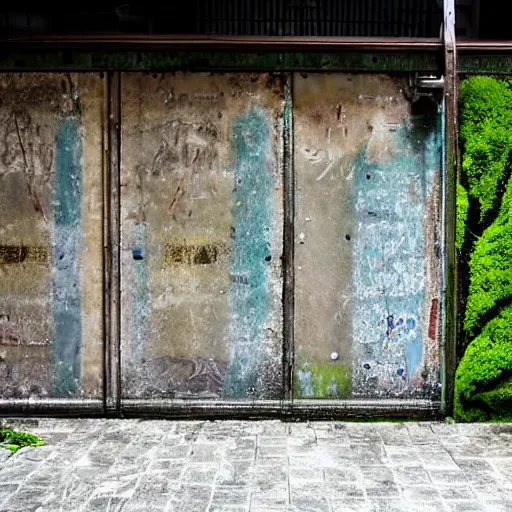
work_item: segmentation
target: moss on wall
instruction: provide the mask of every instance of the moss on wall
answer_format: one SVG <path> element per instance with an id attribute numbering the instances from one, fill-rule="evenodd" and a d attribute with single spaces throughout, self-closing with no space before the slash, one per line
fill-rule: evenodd
<path id="1" fill-rule="evenodd" d="M 341 399 L 350 397 L 351 387 L 351 369 L 340 362 L 323 364 L 309 363 L 302 365 L 302 368 L 296 371 L 294 382 L 294 397 L 299 398 Z"/>
<path id="2" fill-rule="evenodd" d="M 467 346 L 456 372 L 454 414 L 456 419 L 465 421 L 506 420 L 512 418 L 512 191 L 510 164 L 512 150 L 512 91 L 509 81 L 487 76 L 475 76 L 462 81 L 460 99 L 462 170 L 457 191 L 457 245 L 462 259 L 468 260 L 469 285 L 467 297 L 461 302 L 465 307 L 462 335 L 466 337 Z"/>
<path id="3" fill-rule="evenodd" d="M 457 219 L 456 230 L 456 248 L 460 250 L 462 247 L 464 242 L 467 218 L 469 205 L 468 196 L 466 189 L 458 181 L 457 185 L 456 212 Z"/>

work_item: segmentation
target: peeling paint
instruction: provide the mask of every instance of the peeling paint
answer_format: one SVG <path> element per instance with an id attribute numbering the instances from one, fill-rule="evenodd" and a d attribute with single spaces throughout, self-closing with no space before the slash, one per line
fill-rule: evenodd
<path id="1" fill-rule="evenodd" d="M 227 396 L 240 398 L 259 391 L 265 385 L 260 378 L 264 355 L 263 330 L 268 312 L 268 270 L 271 259 L 270 236 L 273 211 L 272 194 L 273 182 L 268 168 L 267 157 L 270 144 L 268 122 L 264 112 L 255 107 L 233 121 L 233 150 L 235 165 L 233 203 L 232 213 L 235 220 L 233 246 L 231 253 L 230 274 L 244 279 L 232 279 L 230 287 L 230 303 L 231 315 L 229 357 L 228 369 L 224 379 L 224 392 Z"/>
<path id="2" fill-rule="evenodd" d="M 131 340 L 131 362 L 136 365 L 141 364 L 147 341 L 147 326 L 149 302 L 148 287 L 148 263 L 146 236 L 146 227 L 145 223 L 136 223 L 133 232 L 133 239 L 132 243 L 135 250 L 140 251 L 141 257 L 133 259 L 133 282 L 131 288 L 132 295 L 131 324 L 132 339 Z"/>
<path id="3" fill-rule="evenodd" d="M 81 304 L 79 271 L 80 259 L 81 208 L 82 192 L 82 152 L 79 117 L 69 116 L 61 121 L 58 128 L 56 144 L 55 185 L 55 208 L 52 238 L 52 262 L 54 269 L 52 276 L 54 331 L 53 350 L 54 362 L 52 396 L 73 396 L 77 394 L 80 379 L 81 353 Z"/>
<path id="4" fill-rule="evenodd" d="M 391 158 L 371 161 L 367 155 L 373 139 L 382 135 L 375 130 L 367 143 L 363 144 L 355 163 L 356 213 L 359 234 L 354 243 L 354 275 L 355 297 L 353 328 L 355 334 L 353 388 L 357 396 L 399 395 L 405 392 L 414 393 L 415 387 L 421 389 L 419 374 L 422 370 L 428 327 L 426 296 L 427 263 L 425 249 L 424 218 L 428 195 L 432 194 L 436 155 L 440 155 L 440 140 L 435 130 L 423 129 L 424 119 L 420 118 L 417 122 L 405 123 L 392 132 L 388 150 Z"/>

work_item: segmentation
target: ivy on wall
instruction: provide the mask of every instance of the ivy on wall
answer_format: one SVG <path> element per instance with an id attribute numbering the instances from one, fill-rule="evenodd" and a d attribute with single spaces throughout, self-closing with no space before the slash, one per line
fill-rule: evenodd
<path id="1" fill-rule="evenodd" d="M 457 222 L 456 245 L 458 250 L 463 297 L 461 301 L 463 352 L 456 374 L 454 416 L 459 421 L 512 420 L 512 183 L 511 179 L 512 133 L 512 81 L 486 76 L 474 76 L 462 81 L 460 92 L 460 130 L 462 167 L 457 188 Z"/>

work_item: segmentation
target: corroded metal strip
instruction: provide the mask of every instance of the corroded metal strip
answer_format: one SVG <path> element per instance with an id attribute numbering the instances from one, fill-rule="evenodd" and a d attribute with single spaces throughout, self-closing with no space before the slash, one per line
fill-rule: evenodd
<path id="1" fill-rule="evenodd" d="M 221 50 L 247 48 L 256 50 L 273 49 L 301 50 L 312 48 L 323 50 L 372 49 L 388 51 L 404 48 L 410 51 L 430 49 L 440 49 L 442 45 L 441 39 L 435 38 L 389 37 L 382 38 L 374 37 L 343 37 L 273 36 L 228 36 L 214 35 L 208 36 L 188 35 L 139 35 L 117 34 L 92 34 L 68 35 L 50 34 L 42 36 L 0 38 L 0 43 L 7 47 L 34 49 L 69 48 L 82 48 L 123 49 L 132 50 L 136 48 L 142 51 L 150 49 L 182 49 L 190 51 L 196 49 L 210 49 Z"/>
<path id="2" fill-rule="evenodd" d="M 512 57 L 510 53 L 512 50 L 512 44 L 507 50 L 507 54 L 497 54 L 494 52 L 490 54 L 480 53 L 463 53 L 459 52 L 457 56 L 457 71 L 461 74 L 504 74 L 506 75 L 512 73 Z"/>
<path id="3" fill-rule="evenodd" d="M 108 161 L 108 167 L 106 175 L 107 184 L 104 197 L 105 201 L 106 255 L 107 264 L 105 277 L 106 287 L 106 310 L 108 329 L 106 336 L 105 353 L 105 366 L 106 382 L 104 400 L 107 414 L 119 413 L 121 389 L 120 382 L 120 307 L 121 302 L 120 291 L 120 156 L 121 134 L 121 103 L 120 99 L 121 89 L 121 78 L 119 73 L 108 72 L 108 93 L 107 97 L 108 105 L 108 141 L 106 149 Z"/>
<path id="4" fill-rule="evenodd" d="M 285 77 L 284 90 L 283 131 L 283 156 L 284 178 L 284 220 L 283 253 L 283 361 L 283 374 L 285 398 L 290 399 L 293 394 L 294 328 L 294 297 L 295 293 L 294 270 L 294 242 L 295 190 L 295 171 L 293 159 L 293 143 L 294 139 L 293 132 L 293 78 L 290 74 Z"/>
<path id="5" fill-rule="evenodd" d="M 439 57 L 437 48 L 428 51 L 408 52 L 401 50 L 394 50 L 383 53 L 374 51 L 312 52 L 229 52 L 187 51 L 165 52 L 114 52 L 84 51 L 80 50 L 13 53 L 5 52 L 0 55 L 0 70 L 10 71 L 49 70 L 87 70 L 164 71 L 179 70 L 202 71 L 212 70 L 275 71 L 366 71 L 415 72 L 435 72 L 439 70 Z"/>
<path id="6" fill-rule="evenodd" d="M 457 308 L 457 267 L 455 243 L 456 231 L 456 190 L 457 168 L 457 95 L 458 91 L 457 80 L 457 59 L 455 37 L 455 5 L 454 0 L 444 0 L 444 34 L 445 56 L 445 100 L 444 117 L 445 121 L 444 162 L 443 204 L 444 214 L 444 275 L 443 322 L 442 376 L 443 380 L 442 395 L 443 408 L 446 415 L 451 415 L 453 407 L 453 395 L 456 364 Z"/>
<path id="7" fill-rule="evenodd" d="M 398 418 L 419 420 L 439 419 L 440 403 L 428 401 L 392 400 L 322 401 L 296 400 L 292 401 L 260 401 L 252 403 L 220 400 L 214 403 L 202 400 L 129 400 L 123 400 L 122 413 L 124 417 L 149 417 L 183 419 L 256 419 L 279 418 L 285 420 L 337 420 L 341 418 L 367 420 L 374 418 Z M 103 402 L 99 400 L 49 400 L 0 400 L 0 414 L 4 417 L 18 417 L 21 415 L 54 416 L 103 416 Z"/>
<path id="8" fill-rule="evenodd" d="M 103 208 L 102 217 L 103 223 L 102 228 L 102 243 L 103 247 L 102 260 L 104 272 L 103 277 L 103 386 L 103 393 L 104 411 L 106 414 L 108 401 L 107 397 L 111 387 L 111 358 L 110 354 L 111 336 L 110 328 L 111 324 L 111 284 L 110 280 L 111 270 L 110 218 L 110 114 L 110 94 L 109 92 L 111 80 L 110 74 L 101 73 L 101 77 L 103 81 L 103 100 L 101 108 L 101 116 L 102 126 L 101 135 L 102 157 L 102 194 Z"/>
<path id="9" fill-rule="evenodd" d="M 128 417 L 150 416 L 188 419 L 192 418 L 196 419 L 259 418 L 257 419 L 274 418 L 302 420 L 306 419 L 317 420 L 329 420 L 343 418 L 359 419 L 386 418 L 429 419 L 439 418 L 440 402 L 424 400 L 306 400 L 280 401 L 262 400 L 251 403 L 245 403 L 241 401 L 233 401 L 219 400 L 214 403 L 201 400 L 163 400 L 123 400 L 123 416 Z"/>
<path id="10" fill-rule="evenodd" d="M 64 399 L 9 399 L 11 400 L 0 399 L 0 414 L 4 417 L 18 417 L 21 415 L 31 415 L 55 417 L 67 417 L 77 415 L 98 417 L 104 414 L 103 400 L 97 399 Z"/>

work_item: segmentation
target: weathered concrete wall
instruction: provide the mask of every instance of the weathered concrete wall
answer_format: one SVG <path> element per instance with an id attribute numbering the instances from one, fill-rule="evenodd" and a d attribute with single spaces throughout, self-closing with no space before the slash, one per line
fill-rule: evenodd
<path id="1" fill-rule="evenodd" d="M 324 74 L 296 75 L 294 81 L 295 163 L 297 176 L 295 358 L 294 388 L 296 397 L 334 398 L 353 397 L 416 397 L 431 398 L 438 395 L 439 365 L 438 344 L 439 262 L 433 246 L 439 239 L 438 206 L 441 146 L 437 107 L 433 101 L 425 100 L 412 107 L 405 95 L 405 82 L 382 75 Z"/>
<path id="2" fill-rule="evenodd" d="M 410 103 L 404 79 L 382 75 L 344 74 L 294 74 L 292 100 L 285 92 L 284 75 L 237 73 L 122 73 L 121 78 L 121 388 L 122 398 L 202 397 L 207 398 L 274 399 L 284 398 L 283 351 L 289 340 L 283 340 L 283 170 L 290 161 L 285 146 L 286 114 L 293 107 L 293 156 L 295 179 L 295 332 L 293 390 L 295 398 L 396 397 L 438 399 L 439 387 L 440 220 L 439 209 L 441 147 L 438 105 L 430 98 Z M 103 174 L 107 159 L 106 120 L 108 103 L 106 81 L 100 74 L 3 74 L 0 83 L 0 397 L 102 397 L 103 380 Z"/>
<path id="3" fill-rule="evenodd" d="M 101 397 L 103 372 L 102 307 L 102 130 L 103 82 L 97 74 L 1 74 L 0 79 L 0 396 L 4 398 L 85 396 Z"/>
<path id="4" fill-rule="evenodd" d="M 282 271 L 281 267 L 283 211 L 282 186 L 282 132 L 283 86 L 281 77 L 264 74 L 123 74 L 122 83 L 122 346 L 121 350 L 123 397 L 222 396 L 240 398 L 277 398 L 282 396 Z"/>

